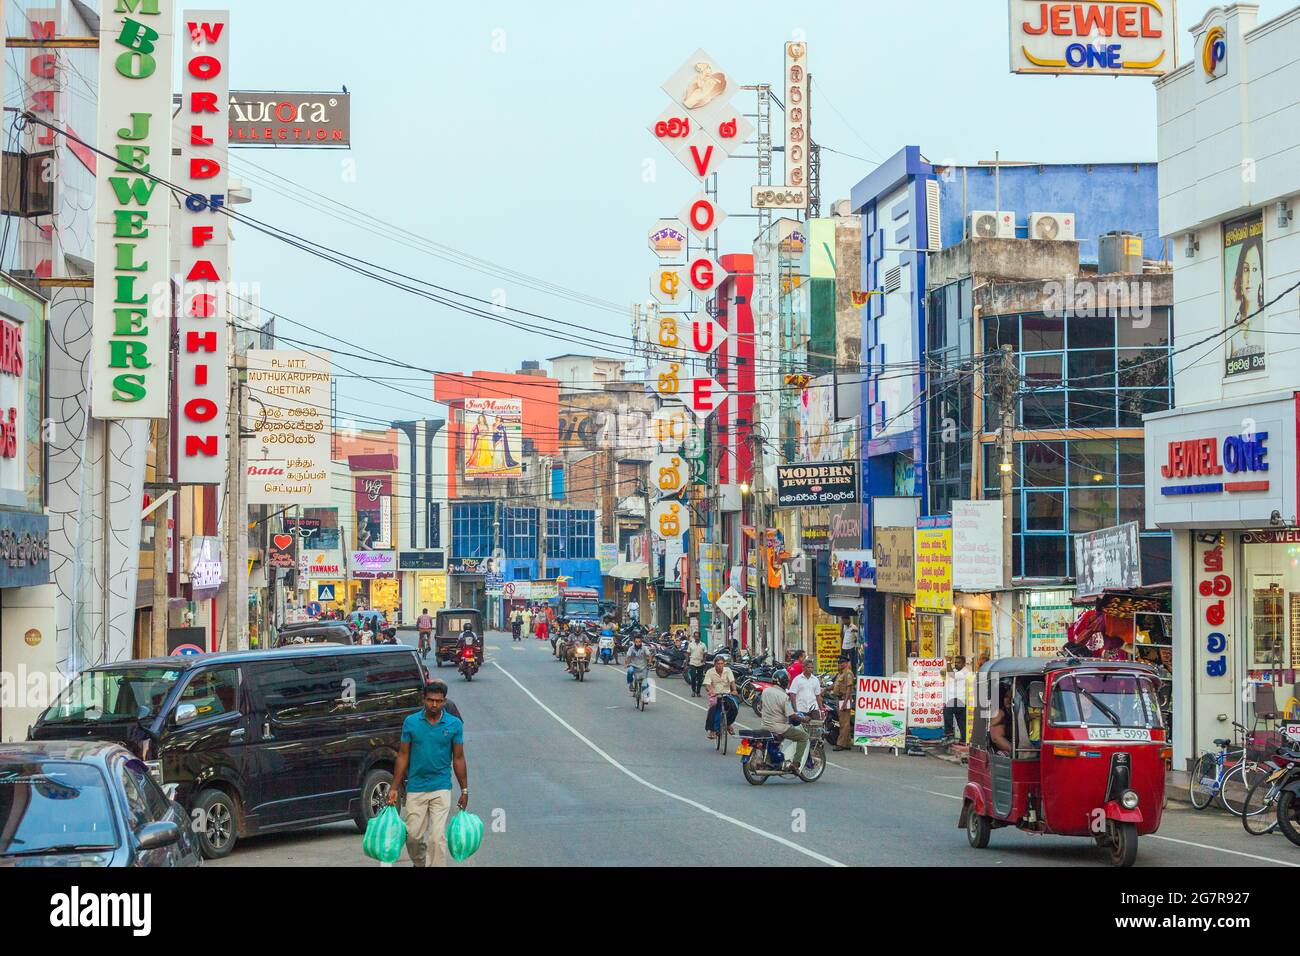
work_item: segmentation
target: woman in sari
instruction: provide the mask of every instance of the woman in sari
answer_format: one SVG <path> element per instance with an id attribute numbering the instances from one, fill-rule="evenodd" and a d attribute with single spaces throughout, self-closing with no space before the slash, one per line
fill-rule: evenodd
<path id="1" fill-rule="evenodd" d="M 466 461 L 466 469 L 481 470 L 492 468 L 493 460 L 493 454 L 488 434 L 488 427 L 485 415 L 480 413 L 472 428 L 470 436 L 469 451 Z"/>

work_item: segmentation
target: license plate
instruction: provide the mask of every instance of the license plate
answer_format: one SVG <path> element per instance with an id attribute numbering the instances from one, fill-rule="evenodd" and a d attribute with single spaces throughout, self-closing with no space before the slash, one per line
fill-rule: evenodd
<path id="1" fill-rule="evenodd" d="M 747 741 L 742 740 L 736 749 L 736 753 L 741 756 L 749 755 L 752 751 L 752 745 Z"/>
<path id="2" fill-rule="evenodd" d="M 1120 741 L 1151 741 L 1150 729 L 1140 728 L 1088 727 L 1088 740 Z"/>

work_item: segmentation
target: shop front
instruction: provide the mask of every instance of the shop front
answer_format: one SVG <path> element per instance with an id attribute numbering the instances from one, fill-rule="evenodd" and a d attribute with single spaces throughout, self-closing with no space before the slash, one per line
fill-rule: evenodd
<path id="1" fill-rule="evenodd" d="M 1181 761 L 1201 749 L 1212 749 L 1214 738 L 1234 738 L 1231 721 L 1238 721 L 1255 732 L 1272 730 L 1278 712 L 1300 692 L 1300 531 L 1297 520 L 1297 393 L 1274 393 L 1247 404 L 1221 403 L 1149 417 L 1146 426 L 1146 491 L 1149 523 L 1174 532 L 1174 557 L 1167 639 L 1159 610 L 1135 618 L 1134 627 L 1147 631 L 1151 653 L 1161 655 L 1167 642 L 1173 665 L 1172 697 L 1180 703 L 1175 711 L 1175 757 Z"/>
<path id="2" fill-rule="evenodd" d="M 386 611 L 391 619 L 397 619 L 400 614 L 400 584 L 397 578 L 396 552 L 389 550 L 365 550 L 351 552 L 351 571 L 353 591 L 353 608 Z"/>
<path id="3" fill-rule="evenodd" d="M 447 606 L 447 577 L 445 552 L 440 549 L 400 551 L 398 555 L 398 568 L 402 585 L 402 620 L 407 623 L 412 622 L 427 608 L 431 614 Z"/>

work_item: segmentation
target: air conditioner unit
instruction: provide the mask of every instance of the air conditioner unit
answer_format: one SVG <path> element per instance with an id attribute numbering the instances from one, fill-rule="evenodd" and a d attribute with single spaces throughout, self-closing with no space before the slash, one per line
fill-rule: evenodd
<path id="1" fill-rule="evenodd" d="M 1033 239 L 1071 241 L 1075 239 L 1075 215 L 1070 212 L 1051 212 L 1049 213 L 1032 213 L 1029 218 L 1029 238 Z"/>
<path id="2" fill-rule="evenodd" d="M 978 238 L 1015 238 L 1015 212 L 975 211 L 971 213 L 970 236 Z"/>

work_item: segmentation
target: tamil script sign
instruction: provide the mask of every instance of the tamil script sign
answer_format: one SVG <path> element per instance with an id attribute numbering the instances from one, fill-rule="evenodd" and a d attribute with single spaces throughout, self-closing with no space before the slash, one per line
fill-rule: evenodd
<path id="1" fill-rule="evenodd" d="M 783 465 L 777 467 L 777 507 L 781 508 L 839 504 L 859 501 L 858 461 L 843 461 L 827 463 Z"/>
<path id="2" fill-rule="evenodd" d="M 247 353 L 247 382 L 253 433 L 247 452 L 246 482 L 247 504 L 330 504 L 334 498 L 329 482 L 330 460 L 331 356 L 327 353 L 312 351 L 249 349 Z"/>
<path id="3" fill-rule="evenodd" d="M 1097 595 L 1108 589 L 1127 589 L 1141 586 L 1141 560 L 1138 522 L 1131 522 L 1118 526 L 1075 536 L 1075 574 L 1077 581 L 1077 594 L 1081 597 Z"/>

